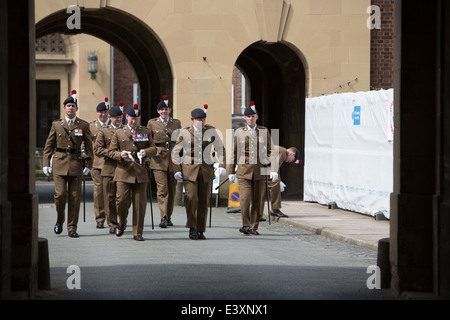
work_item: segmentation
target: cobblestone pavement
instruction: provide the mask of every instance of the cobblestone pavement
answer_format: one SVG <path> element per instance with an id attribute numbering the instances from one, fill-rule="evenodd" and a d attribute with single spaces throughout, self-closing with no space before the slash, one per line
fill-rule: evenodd
<path id="1" fill-rule="evenodd" d="M 327 237 L 320 235 L 291 226 L 275 223 L 270 224 L 266 223 L 264 227 L 271 231 L 291 236 L 293 239 L 297 239 L 303 241 L 316 245 L 321 248 L 342 254 L 344 256 L 358 259 L 367 263 L 375 265 L 377 261 L 377 252 L 362 248 L 358 246 L 327 238 Z"/>

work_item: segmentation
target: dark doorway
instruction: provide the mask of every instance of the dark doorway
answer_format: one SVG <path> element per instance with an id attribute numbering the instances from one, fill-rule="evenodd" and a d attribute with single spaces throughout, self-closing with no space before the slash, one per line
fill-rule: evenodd
<path id="1" fill-rule="evenodd" d="M 259 114 L 258 124 L 265 126 L 270 130 L 279 129 L 279 145 L 287 148 L 293 146 L 297 147 L 300 151 L 300 158 L 304 159 L 305 113 L 306 83 L 305 68 L 298 54 L 287 45 L 279 42 L 273 43 L 257 42 L 245 49 L 237 59 L 236 66 L 247 76 L 250 88 L 247 102 L 254 101 Z M 281 179 L 288 186 L 283 194 L 283 198 L 303 199 L 303 165 L 286 164 L 281 167 Z"/>
<path id="2" fill-rule="evenodd" d="M 37 120 L 36 145 L 37 148 L 43 148 L 44 146 L 53 121 L 59 117 L 60 113 L 60 107 L 59 103 L 60 99 L 60 80 L 36 80 L 36 103 L 37 109 L 36 116 Z"/>
<path id="3" fill-rule="evenodd" d="M 68 29 L 66 23 L 68 15 L 64 9 L 50 15 L 40 21 L 36 25 L 36 38 L 55 32 L 71 35 L 83 33 L 97 37 L 107 42 L 125 54 L 136 73 L 140 87 L 140 104 L 142 108 L 142 119 L 149 119 L 157 116 L 156 107 L 163 95 L 168 95 L 169 99 L 173 101 L 173 79 L 171 67 L 162 44 L 154 33 L 146 24 L 129 14 L 110 7 L 96 10 L 87 10 L 81 7 L 81 29 Z"/>

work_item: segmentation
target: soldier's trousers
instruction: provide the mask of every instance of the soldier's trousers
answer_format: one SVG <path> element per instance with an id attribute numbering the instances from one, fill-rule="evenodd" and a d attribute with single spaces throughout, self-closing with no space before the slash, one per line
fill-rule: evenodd
<path id="1" fill-rule="evenodd" d="M 82 176 L 65 176 L 53 175 L 55 190 L 54 201 L 57 213 L 57 223 L 64 223 L 65 219 L 65 214 L 66 196 L 68 196 L 68 207 L 67 230 L 70 231 L 76 231 L 79 217 L 79 213 L 81 196 L 81 188 Z"/>
<path id="2" fill-rule="evenodd" d="M 133 230 L 133 236 L 142 235 L 143 231 L 145 214 L 147 198 L 146 191 L 147 186 L 147 182 L 141 183 L 127 183 L 118 181 L 116 182 L 117 190 L 117 211 L 119 218 L 119 224 L 122 225 L 126 219 L 127 220 L 129 208 L 133 203 L 133 216 L 132 220 Z"/>
<path id="3" fill-rule="evenodd" d="M 160 211 L 160 218 L 166 217 L 167 219 L 171 218 L 173 212 L 174 204 L 176 189 L 176 181 L 173 172 L 167 171 L 157 170 L 153 170 L 153 174 L 156 182 L 157 188 L 157 194 L 158 204 Z"/>
<path id="4" fill-rule="evenodd" d="M 106 218 L 107 223 L 110 228 L 117 228 L 118 224 L 117 217 L 117 207 L 116 198 L 117 188 L 116 183 L 113 179 L 113 177 L 104 176 L 102 184 L 103 184 L 104 205 Z"/>
<path id="5" fill-rule="evenodd" d="M 101 169 L 95 168 L 94 168 L 90 171 L 92 179 L 94 183 L 94 190 L 93 194 L 94 200 L 94 210 L 96 221 L 96 222 L 100 222 L 105 221 L 105 208 L 104 201 L 103 184 L 103 180 L 101 174 Z"/>
<path id="6" fill-rule="evenodd" d="M 281 181 L 279 177 L 277 180 L 273 182 L 269 179 L 269 184 L 268 182 L 270 193 L 271 210 L 277 210 L 281 209 L 281 196 L 280 183 Z"/>
<path id="7" fill-rule="evenodd" d="M 185 205 L 187 217 L 186 228 L 193 228 L 200 232 L 205 232 L 206 228 L 208 210 L 211 192 L 212 180 L 203 180 L 202 170 L 200 170 L 196 181 L 195 182 L 183 180 L 185 191 Z"/>
<path id="8" fill-rule="evenodd" d="M 253 229 L 257 230 L 259 225 L 259 221 L 263 214 L 265 194 L 266 193 L 265 186 L 265 180 L 261 179 L 262 180 L 246 179 L 238 178 L 239 187 L 240 195 L 240 204 L 241 214 L 243 226 L 247 226 Z"/>

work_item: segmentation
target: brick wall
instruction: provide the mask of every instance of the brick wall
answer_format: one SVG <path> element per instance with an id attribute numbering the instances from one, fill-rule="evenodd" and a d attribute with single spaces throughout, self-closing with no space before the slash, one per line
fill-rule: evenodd
<path id="1" fill-rule="evenodd" d="M 133 83 L 138 83 L 138 81 L 134 71 L 128 60 L 122 52 L 115 48 L 114 49 L 114 105 L 119 105 L 120 100 L 124 102 L 124 109 L 126 110 L 133 106 Z"/>
<path id="2" fill-rule="evenodd" d="M 233 113 L 236 114 L 241 114 L 241 107 L 242 101 L 241 103 L 242 96 L 241 87 L 242 89 L 241 74 L 240 70 L 236 67 L 233 68 L 232 80 L 234 93 L 234 96 L 233 100 L 234 104 Z"/>
<path id="3" fill-rule="evenodd" d="M 370 86 L 373 88 L 381 88 L 386 89 L 393 88 L 393 55 L 394 21 L 394 0 L 372 0 L 372 5 L 376 5 L 380 8 L 381 16 L 381 29 L 371 29 L 371 73 Z"/>

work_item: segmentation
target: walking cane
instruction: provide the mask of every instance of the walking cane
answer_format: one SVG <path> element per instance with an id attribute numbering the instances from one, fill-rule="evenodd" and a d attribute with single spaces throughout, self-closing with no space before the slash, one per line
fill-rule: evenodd
<path id="1" fill-rule="evenodd" d="M 153 209 L 152 204 L 152 195 L 151 178 L 151 170 L 148 164 L 148 162 L 147 161 L 145 165 L 148 172 L 149 180 L 147 188 L 147 190 L 150 206 L 151 213 L 152 227 L 152 231 L 154 228 Z"/>
<path id="2" fill-rule="evenodd" d="M 229 178 L 225 178 L 227 179 L 223 181 L 220 185 L 215 188 L 215 190 L 219 189 L 221 186 L 229 180 Z"/>
<path id="3" fill-rule="evenodd" d="M 266 193 L 267 203 L 268 211 L 268 215 L 269 225 L 271 225 L 270 212 L 270 193 L 268 185 L 268 178 L 267 174 L 265 179 Z"/>
<path id="4" fill-rule="evenodd" d="M 83 171 L 82 173 L 83 191 L 83 222 L 85 222 L 86 214 L 86 207 L 85 190 L 85 186 L 86 182 L 84 172 L 85 167 L 86 169 L 86 161 L 89 161 L 91 157 L 86 154 L 84 149 L 82 149 L 81 158 L 82 167 Z"/>
<path id="5" fill-rule="evenodd" d="M 210 201 L 210 215 L 209 224 L 209 228 L 211 228 L 212 212 L 212 202 L 213 186 L 213 182 L 211 185 Z"/>
<path id="6" fill-rule="evenodd" d="M 83 191 L 83 222 L 85 222 L 86 211 L 85 207 L 86 203 L 85 198 L 85 178 L 84 173 L 83 171 L 82 173 Z M 85 159 L 82 159 L 82 164 L 83 170 L 84 172 L 85 166 Z"/>

